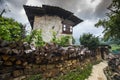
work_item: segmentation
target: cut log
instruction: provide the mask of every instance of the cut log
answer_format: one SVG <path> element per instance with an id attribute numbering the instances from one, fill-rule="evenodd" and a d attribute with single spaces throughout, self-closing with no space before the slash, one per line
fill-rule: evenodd
<path id="1" fill-rule="evenodd" d="M 11 57 L 8 55 L 2 55 L 2 59 L 5 61 L 6 61 Z"/>
<path id="2" fill-rule="evenodd" d="M 16 60 L 16 57 L 10 57 L 9 60 L 13 62 Z"/>
<path id="3" fill-rule="evenodd" d="M 0 53 L 4 54 L 8 54 L 11 53 L 11 48 L 7 47 L 3 47 L 5 48 L 0 48 Z"/>
<path id="4" fill-rule="evenodd" d="M 23 65 L 24 67 L 28 65 L 28 62 L 23 62 Z"/>
<path id="5" fill-rule="evenodd" d="M 23 71 L 21 70 L 16 70 L 14 71 L 13 72 L 13 77 L 17 77 L 23 75 Z"/>
<path id="6" fill-rule="evenodd" d="M 12 49 L 12 52 L 15 54 L 19 54 L 19 50 L 15 49 Z"/>
<path id="7" fill-rule="evenodd" d="M 24 69 L 24 74 L 27 75 L 33 75 L 34 74 L 32 69 Z"/>
<path id="8" fill-rule="evenodd" d="M 57 76 L 59 74 L 59 70 L 55 68 L 54 69 L 48 70 L 48 71 L 43 73 L 43 77 L 46 78 L 51 78 Z"/>
<path id="9" fill-rule="evenodd" d="M 8 66 L 12 66 L 14 64 L 10 61 L 6 61 L 5 60 L 4 65 Z"/>
<path id="10" fill-rule="evenodd" d="M 5 74 L 0 74 L 0 80 L 9 80 L 9 79 L 11 75 L 11 73 L 3 73 Z"/>
<path id="11" fill-rule="evenodd" d="M 4 40 L 1 40 L 0 43 L 0 47 L 5 47 L 9 45 L 9 42 Z"/>
<path id="12" fill-rule="evenodd" d="M 16 43 L 15 42 L 11 42 L 13 43 L 9 44 L 9 47 L 12 49 L 16 48 L 17 47 L 18 47 Z"/>
<path id="13" fill-rule="evenodd" d="M 22 63 L 22 61 L 21 60 L 17 60 L 16 63 L 16 65 L 21 65 Z"/>

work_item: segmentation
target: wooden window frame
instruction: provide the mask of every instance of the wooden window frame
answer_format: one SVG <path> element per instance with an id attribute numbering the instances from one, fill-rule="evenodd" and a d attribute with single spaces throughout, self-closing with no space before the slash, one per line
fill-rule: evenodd
<path id="1" fill-rule="evenodd" d="M 70 25 L 66 24 L 62 24 L 62 33 L 65 34 L 72 34 L 73 30 L 73 27 Z"/>

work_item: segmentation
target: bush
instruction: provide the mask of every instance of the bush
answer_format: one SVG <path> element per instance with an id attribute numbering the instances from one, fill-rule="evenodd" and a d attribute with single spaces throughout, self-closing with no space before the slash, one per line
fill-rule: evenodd
<path id="1" fill-rule="evenodd" d="M 4 40 L 11 41 L 17 41 L 21 39 L 22 37 L 22 29 L 23 25 L 17 22 L 12 19 L 8 18 L 5 18 L 0 16 L 0 38 Z"/>

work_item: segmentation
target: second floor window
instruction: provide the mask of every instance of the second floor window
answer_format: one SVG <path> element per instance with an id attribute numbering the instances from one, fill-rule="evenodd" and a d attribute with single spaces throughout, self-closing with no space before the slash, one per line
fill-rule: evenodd
<path id="1" fill-rule="evenodd" d="M 72 34 L 73 28 L 72 26 L 65 24 L 63 24 L 62 29 L 62 33 L 65 34 Z"/>

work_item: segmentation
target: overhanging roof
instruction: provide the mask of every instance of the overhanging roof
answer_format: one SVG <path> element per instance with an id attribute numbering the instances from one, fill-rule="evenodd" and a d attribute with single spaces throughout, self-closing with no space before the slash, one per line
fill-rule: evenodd
<path id="1" fill-rule="evenodd" d="M 55 15 L 60 17 L 64 19 L 67 19 L 75 23 L 74 24 L 73 26 L 74 26 L 83 21 L 83 20 L 80 19 L 74 15 L 73 14 L 72 12 L 65 10 L 59 7 L 54 6 L 42 5 L 42 7 L 30 6 L 25 5 L 23 6 L 27 15 L 27 16 L 32 28 L 33 28 L 34 16 L 39 16 L 48 15 L 52 16 Z"/>

